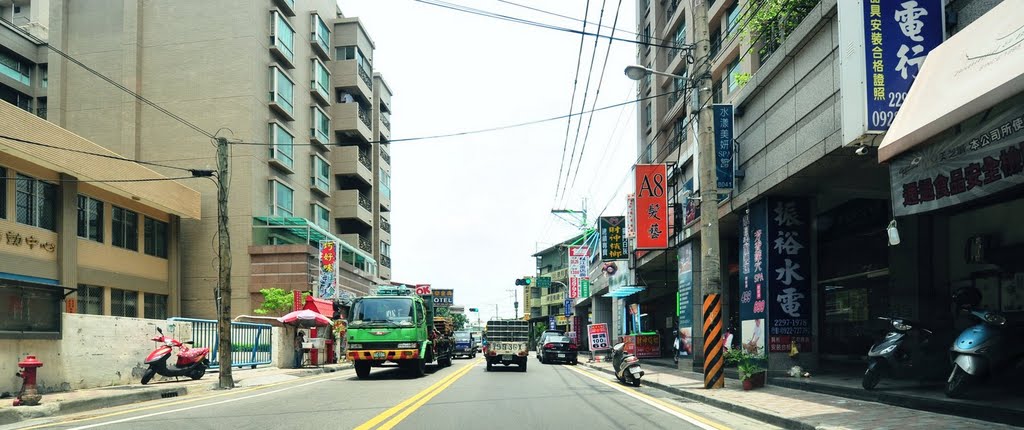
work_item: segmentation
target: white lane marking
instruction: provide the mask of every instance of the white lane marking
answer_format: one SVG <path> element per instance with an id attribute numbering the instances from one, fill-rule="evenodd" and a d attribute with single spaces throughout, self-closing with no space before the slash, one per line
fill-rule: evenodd
<path id="1" fill-rule="evenodd" d="M 298 385 L 291 386 L 271 391 L 264 392 L 242 397 L 229 399 L 212 403 L 196 405 L 188 407 L 158 412 L 106 422 L 71 428 L 70 430 L 82 430 L 104 426 L 123 423 L 167 414 L 214 406 L 254 398 L 286 391 L 328 381 L 331 381 L 351 376 L 350 374 L 310 382 Z"/>
<path id="2" fill-rule="evenodd" d="M 720 427 L 711 426 L 703 422 L 692 417 L 677 411 L 662 404 L 644 397 L 633 391 L 595 376 L 585 371 L 575 369 L 570 367 L 569 369 L 581 375 L 586 376 L 596 381 L 606 385 L 618 391 L 653 407 L 690 423 L 704 430 L 719 430 Z"/>

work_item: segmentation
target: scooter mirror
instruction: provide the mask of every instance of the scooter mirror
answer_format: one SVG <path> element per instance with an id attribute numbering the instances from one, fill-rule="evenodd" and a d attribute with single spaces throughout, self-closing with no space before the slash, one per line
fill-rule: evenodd
<path id="1" fill-rule="evenodd" d="M 162 336 L 163 334 L 162 329 L 159 327 L 157 327 L 156 329 Z"/>

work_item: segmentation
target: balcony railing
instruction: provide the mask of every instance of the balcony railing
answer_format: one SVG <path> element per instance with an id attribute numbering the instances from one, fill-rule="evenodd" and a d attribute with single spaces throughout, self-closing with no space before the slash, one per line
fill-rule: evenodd
<path id="1" fill-rule="evenodd" d="M 372 253 L 372 247 L 370 239 L 364 236 L 359 236 L 359 248 L 369 253 Z"/>
<path id="2" fill-rule="evenodd" d="M 674 15 L 678 7 L 680 0 L 668 0 L 666 7 L 666 22 L 671 21 L 671 19 Z"/>
<path id="3" fill-rule="evenodd" d="M 381 114 L 381 121 L 382 123 L 385 127 L 386 128 L 390 130 L 390 120 L 388 115 Z"/>
<path id="4" fill-rule="evenodd" d="M 358 160 L 362 165 L 368 169 L 372 169 L 372 164 L 370 158 L 369 151 L 367 150 L 360 149 L 358 153 Z"/>
<path id="5" fill-rule="evenodd" d="M 386 267 L 390 268 L 391 266 L 391 260 L 389 256 L 385 255 L 381 255 L 380 258 L 380 265 Z"/>
<path id="6" fill-rule="evenodd" d="M 390 224 L 388 220 L 382 217 L 381 218 L 381 229 L 386 232 L 390 233 L 391 232 L 391 228 Z"/>
<path id="7" fill-rule="evenodd" d="M 380 153 L 382 159 L 389 164 L 390 164 L 391 160 L 391 158 L 387 151 L 381 150 Z"/>
<path id="8" fill-rule="evenodd" d="M 357 67 L 358 74 L 365 84 L 372 90 L 373 85 L 372 82 L 372 78 L 369 72 L 362 66 Z"/>
<path id="9" fill-rule="evenodd" d="M 372 211 L 371 205 L 371 201 L 370 197 L 365 194 L 361 192 L 358 195 L 358 204 L 363 208 L 368 211 Z"/>
<path id="10" fill-rule="evenodd" d="M 47 117 L 47 108 L 43 107 L 44 108 L 37 108 L 37 116 L 39 116 L 41 118 L 46 119 Z"/>
<path id="11" fill-rule="evenodd" d="M 370 115 L 370 111 L 361 107 L 357 109 L 359 118 L 364 124 L 367 128 L 372 128 L 371 123 Z"/>

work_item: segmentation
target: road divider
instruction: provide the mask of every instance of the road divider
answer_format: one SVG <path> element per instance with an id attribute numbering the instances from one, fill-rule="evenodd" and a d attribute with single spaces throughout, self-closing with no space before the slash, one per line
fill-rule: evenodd
<path id="1" fill-rule="evenodd" d="M 355 428 L 355 430 L 369 430 L 379 425 L 386 420 L 388 421 L 377 429 L 384 430 L 390 429 L 399 423 L 428 401 L 451 385 L 457 380 L 466 374 L 482 361 L 478 359 L 473 361 L 437 382 L 395 406 L 381 413 Z"/>

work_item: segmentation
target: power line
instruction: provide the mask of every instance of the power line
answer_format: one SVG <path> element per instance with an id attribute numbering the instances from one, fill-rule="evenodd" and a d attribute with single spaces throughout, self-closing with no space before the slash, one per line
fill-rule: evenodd
<path id="1" fill-rule="evenodd" d="M 171 169 L 189 172 L 194 174 L 205 171 L 202 169 L 193 169 L 139 160 L 124 158 L 124 157 L 107 154 L 97 153 L 69 148 L 51 145 L 43 143 L 13 137 L 4 135 L 0 135 L 0 139 L 4 139 L 25 144 L 43 147 L 103 158 L 134 163 L 142 165 L 146 165 Z"/>
<path id="2" fill-rule="evenodd" d="M 205 136 L 214 139 L 214 135 L 164 108 L 135 92 L 120 84 L 90 67 L 68 54 L 55 47 L 47 42 L 40 39 L 28 32 L 16 26 L 12 26 L 20 33 L 24 36 L 31 39 L 37 44 L 44 46 L 71 62 L 79 66 L 101 79 L 121 90 L 131 95 L 136 99 L 148 105 Z"/>
<path id="3" fill-rule="evenodd" d="M 678 91 L 662 93 L 637 99 L 611 105 L 605 106 L 580 113 L 574 113 L 524 122 L 495 127 L 443 134 L 387 140 L 391 143 L 436 139 L 469 135 L 515 128 L 527 126 L 564 119 L 574 116 L 579 116 L 583 114 L 602 111 L 635 103 L 669 95 Z M 229 142 L 233 145 L 273 146 L 275 143 L 259 142 L 240 142 Z M 301 146 L 322 145 L 306 142 L 300 143 L 293 143 L 292 146 Z M 380 143 L 380 141 L 371 141 L 370 144 L 376 143 Z"/>
<path id="4" fill-rule="evenodd" d="M 566 127 L 566 131 L 562 149 L 558 175 L 556 183 L 553 205 L 558 201 L 559 195 L 559 188 L 565 163 L 566 150 L 568 147 L 568 139 L 571 127 L 572 117 L 570 116 L 567 121 Z M 573 86 L 569 110 L 570 115 L 572 115 L 578 83 L 580 68 L 582 60 L 582 54 L 585 40 L 585 36 L 581 35 L 577 58 L 576 68 L 573 81 Z M 586 0 L 584 17 L 589 16 L 589 0 Z M 587 22 L 583 21 L 583 31 L 586 31 Z"/>
<path id="5" fill-rule="evenodd" d="M 620 41 L 638 45 L 666 48 L 685 49 L 692 49 L 693 45 L 676 46 L 650 42 L 651 37 L 644 37 L 645 41 L 613 37 L 598 33 L 591 33 L 560 26 L 538 22 L 482 10 L 451 3 L 434 0 L 414 0 L 418 2 L 471 14 L 498 19 L 511 22 L 548 29 L 583 35 Z"/>
<path id="6" fill-rule="evenodd" d="M 505 0 L 497 0 L 499 2 L 538 12 L 544 14 L 562 18 L 578 22 L 585 22 L 594 25 L 595 23 L 586 21 L 570 16 L 526 5 Z M 627 30 L 611 26 L 597 24 L 598 27 L 612 30 L 613 34 L 616 31 L 640 37 L 642 34 Z M 651 37 L 652 40 L 667 41 L 672 39 L 667 39 Z"/>

